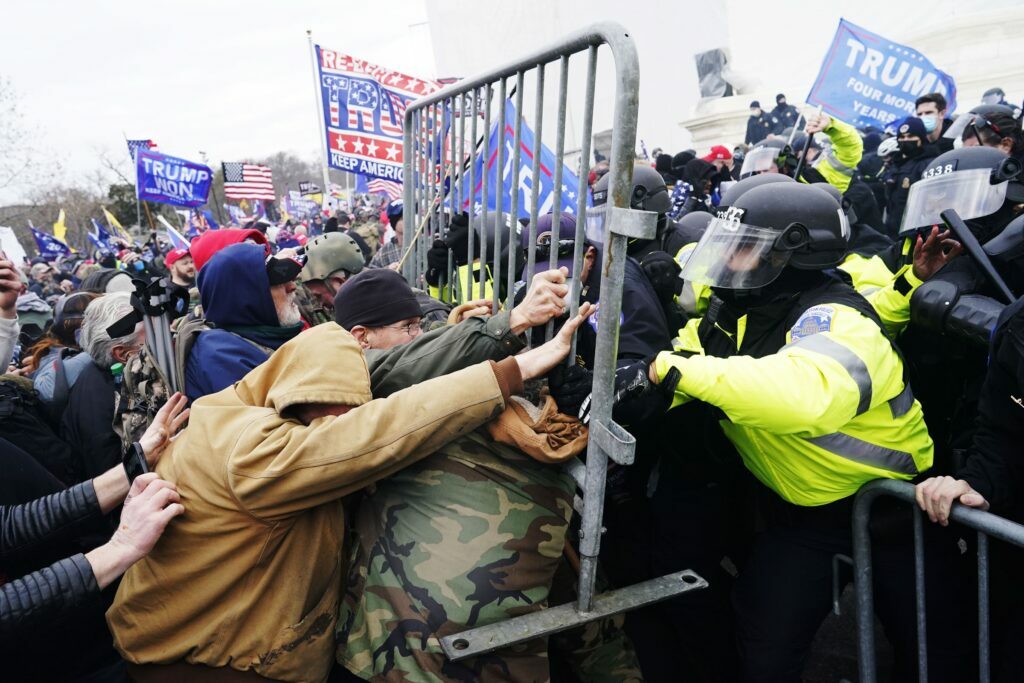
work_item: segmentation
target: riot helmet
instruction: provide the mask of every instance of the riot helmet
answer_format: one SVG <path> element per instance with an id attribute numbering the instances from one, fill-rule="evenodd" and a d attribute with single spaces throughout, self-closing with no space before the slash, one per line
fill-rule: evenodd
<path id="1" fill-rule="evenodd" d="M 684 244 L 690 244 L 700 240 L 713 218 L 712 214 L 705 211 L 694 211 L 686 214 L 681 218 L 675 222 L 675 227 L 682 237 Z"/>
<path id="2" fill-rule="evenodd" d="M 720 210 L 733 204 L 744 194 L 748 191 L 756 187 L 767 184 L 778 183 L 790 183 L 795 182 L 793 178 L 785 175 L 774 173 L 762 173 L 764 174 L 750 176 L 741 180 L 729 187 L 727 191 L 722 195 L 719 207 Z"/>
<path id="3" fill-rule="evenodd" d="M 837 265 L 845 255 L 849 236 L 849 225 L 840 205 L 827 193 L 810 185 L 790 183 L 752 188 L 712 221 L 682 271 L 681 278 L 725 290 L 757 290 L 774 282 L 787 267 L 799 270 L 820 270 Z"/>
<path id="4" fill-rule="evenodd" d="M 639 210 L 650 211 L 658 214 L 658 234 L 660 235 L 666 223 L 666 215 L 672 206 L 672 201 L 663 178 L 659 173 L 649 166 L 635 164 L 632 179 L 632 187 L 630 193 L 630 208 Z M 587 209 L 587 223 L 585 227 L 587 239 L 593 244 L 605 244 L 606 217 L 609 205 L 608 200 L 611 177 L 610 173 L 602 177 L 593 187 L 593 207 Z M 628 249 L 630 253 L 649 243 L 649 240 L 629 239 Z"/>
<path id="5" fill-rule="evenodd" d="M 983 248 L 986 253 L 995 260 L 1004 263 L 1010 263 L 1024 256 L 1024 216 L 1019 216 L 1007 224 L 996 236 L 984 243 Z"/>
<path id="6" fill-rule="evenodd" d="M 901 223 L 900 236 L 906 236 L 942 223 L 941 212 L 952 209 L 970 226 L 979 240 L 984 241 L 998 232 L 1013 217 L 1014 205 L 1024 201 L 1024 187 L 1021 183 L 1021 162 L 992 147 L 963 147 L 945 153 L 935 158 L 922 173 L 922 178 L 911 186 Z"/>
<path id="7" fill-rule="evenodd" d="M 760 142 L 748 150 L 744 158 L 740 173 L 740 180 L 756 175 L 766 173 L 784 173 L 784 154 L 785 142 L 779 139 L 768 139 Z"/>

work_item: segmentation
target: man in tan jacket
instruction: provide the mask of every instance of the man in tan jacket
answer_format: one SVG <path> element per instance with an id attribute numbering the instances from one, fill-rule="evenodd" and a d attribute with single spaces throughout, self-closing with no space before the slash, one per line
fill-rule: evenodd
<path id="1" fill-rule="evenodd" d="M 157 468 L 160 476 L 176 484 L 187 513 L 174 522 L 151 554 L 127 573 L 107 617 L 117 646 L 137 681 L 192 680 L 250 680 L 323 681 L 330 671 L 343 571 L 340 560 L 344 531 L 341 497 L 390 475 L 496 416 L 523 381 L 542 376 L 568 354 L 571 335 L 590 310 L 584 309 L 545 345 L 496 363 L 483 363 L 401 390 L 384 399 L 372 400 L 366 360 L 352 336 L 334 323 L 321 324 L 290 341 L 232 387 L 194 402 L 189 426 Z"/>

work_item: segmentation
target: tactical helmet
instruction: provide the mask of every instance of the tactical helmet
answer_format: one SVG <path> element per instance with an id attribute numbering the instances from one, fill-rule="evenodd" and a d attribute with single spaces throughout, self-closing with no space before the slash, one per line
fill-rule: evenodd
<path id="1" fill-rule="evenodd" d="M 630 198 L 630 208 L 654 212 L 660 215 L 666 214 L 672 208 L 672 202 L 664 178 L 654 169 L 644 164 L 634 165 Z M 610 173 L 605 175 L 593 186 L 593 203 L 595 207 L 601 206 L 607 203 L 611 177 Z"/>
<path id="2" fill-rule="evenodd" d="M 733 204 L 744 194 L 748 191 L 756 187 L 767 184 L 776 183 L 790 183 L 795 182 L 793 178 L 780 174 L 760 174 L 758 175 L 752 175 L 737 182 L 728 188 L 721 198 L 719 208 L 727 207 Z"/>
<path id="3" fill-rule="evenodd" d="M 783 164 L 780 160 L 785 148 L 785 142 L 779 139 L 766 139 L 753 146 L 745 155 L 739 178 L 742 180 L 754 175 L 770 172 L 773 167 L 780 173 L 783 169 Z"/>
<path id="4" fill-rule="evenodd" d="M 997 149 L 989 147 L 962 147 L 945 153 L 932 160 L 922 173 L 921 179 L 911 186 L 901 224 L 900 235 L 906 236 L 918 230 L 942 223 L 941 212 L 954 209 L 963 221 L 979 219 L 975 227 L 981 227 L 979 239 L 984 240 L 1008 222 L 997 215 L 1006 203 L 1024 202 L 1024 185 L 1020 184 L 1021 163 Z M 992 220 L 980 220 L 992 216 Z"/>
<path id="5" fill-rule="evenodd" d="M 298 277 L 303 283 L 315 280 L 324 280 L 339 271 L 345 271 L 349 276 L 360 272 L 364 265 L 363 251 L 349 234 L 338 232 L 332 232 L 320 235 L 309 241 L 306 246 L 307 261 Z"/>
<path id="6" fill-rule="evenodd" d="M 686 214 L 674 223 L 676 228 L 686 245 L 700 240 L 714 216 L 710 213 L 703 211 L 693 211 Z"/>
<path id="7" fill-rule="evenodd" d="M 801 270 L 820 270 L 838 264 L 846 254 L 849 229 L 847 219 L 838 203 L 827 193 L 808 185 L 794 182 L 754 188 L 745 193 L 720 216 L 713 219 L 685 266 L 681 275 L 684 279 L 724 289 L 749 290 L 761 288 L 776 280 L 786 266 Z"/>
<path id="8" fill-rule="evenodd" d="M 990 119 L 996 119 L 1007 122 L 1011 128 L 1020 115 L 1020 111 L 1011 106 L 1000 104 L 983 104 L 973 108 L 968 112 L 960 115 L 956 118 L 943 135 L 943 137 L 956 140 L 963 138 L 965 132 L 969 126 L 982 127 L 991 127 Z M 1012 137 L 1014 131 L 1001 131 L 997 133 L 1007 137 Z M 1016 132 L 1020 134 L 1020 124 L 1016 122 Z"/>

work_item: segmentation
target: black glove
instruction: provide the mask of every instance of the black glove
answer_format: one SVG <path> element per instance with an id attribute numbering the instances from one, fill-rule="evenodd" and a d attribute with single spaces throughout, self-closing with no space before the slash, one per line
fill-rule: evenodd
<path id="1" fill-rule="evenodd" d="M 459 265 L 463 265 L 467 263 L 466 256 L 468 245 L 468 237 L 470 229 L 468 214 L 465 212 L 453 215 L 450 221 L 448 231 L 444 241 L 445 245 L 454 252 L 454 257 Z"/>
<path id="2" fill-rule="evenodd" d="M 677 369 L 672 368 L 661 384 L 654 384 L 649 377 L 650 360 L 644 360 L 635 362 L 617 369 L 615 375 L 613 406 L 613 414 L 621 413 L 623 408 L 648 396 L 659 395 L 660 412 L 664 412 L 671 404 L 672 397 L 681 376 Z M 579 418 L 585 424 L 589 424 L 591 401 L 589 394 L 580 409 Z"/>
<path id="3" fill-rule="evenodd" d="M 642 269 L 660 301 L 671 301 L 673 296 L 678 296 L 682 291 L 683 282 L 679 277 L 681 268 L 675 258 L 663 251 L 653 251 L 644 256 L 641 262 Z"/>
<path id="4" fill-rule="evenodd" d="M 578 365 L 566 366 L 559 364 L 549 375 L 549 388 L 561 412 L 571 416 L 580 414 L 581 407 L 585 400 L 588 404 L 592 387 L 593 375 L 592 371 Z"/>
<path id="5" fill-rule="evenodd" d="M 445 242 L 441 240 L 435 240 L 432 246 L 427 253 L 427 261 L 428 267 L 426 278 L 429 285 L 437 287 L 440 279 L 440 274 L 446 271 L 448 267 L 448 257 L 449 249 Z"/>

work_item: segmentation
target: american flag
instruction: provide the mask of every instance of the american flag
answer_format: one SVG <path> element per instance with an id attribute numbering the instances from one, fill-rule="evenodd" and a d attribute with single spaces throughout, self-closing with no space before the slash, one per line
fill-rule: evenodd
<path id="1" fill-rule="evenodd" d="M 157 149 L 157 144 L 151 140 L 147 139 L 126 139 L 126 141 L 131 158 L 134 162 L 136 155 L 136 150 L 140 148 L 146 150 Z"/>
<path id="2" fill-rule="evenodd" d="M 267 166 L 237 162 L 223 162 L 224 185 L 226 199 L 253 199 L 274 201 L 276 199 L 273 186 L 272 170 Z"/>
<path id="3" fill-rule="evenodd" d="M 672 220 L 678 220 L 684 206 L 692 191 L 692 186 L 685 181 L 679 180 L 674 187 L 670 198 L 672 205 L 667 215 Z"/>
<path id="4" fill-rule="evenodd" d="M 368 192 L 376 194 L 384 194 L 388 196 L 391 202 L 402 197 L 402 185 L 397 182 L 374 178 L 367 181 L 367 188 Z"/>

